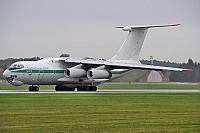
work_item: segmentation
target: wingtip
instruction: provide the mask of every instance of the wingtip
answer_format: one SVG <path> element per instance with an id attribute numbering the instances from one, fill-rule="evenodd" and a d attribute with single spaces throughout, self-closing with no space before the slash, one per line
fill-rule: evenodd
<path id="1" fill-rule="evenodd" d="M 180 26 L 182 24 L 174 24 L 171 26 Z"/>
<path id="2" fill-rule="evenodd" d="M 182 71 L 189 72 L 194 72 L 194 70 L 190 69 L 185 69 Z"/>

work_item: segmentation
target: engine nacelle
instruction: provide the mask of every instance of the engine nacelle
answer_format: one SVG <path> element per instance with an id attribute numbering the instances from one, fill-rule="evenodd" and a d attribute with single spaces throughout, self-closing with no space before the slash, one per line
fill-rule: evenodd
<path id="1" fill-rule="evenodd" d="M 87 77 L 91 79 L 108 79 L 112 76 L 111 72 L 104 70 L 103 70 L 92 69 L 87 72 Z"/>
<path id="2" fill-rule="evenodd" d="M 77 78 L 85 77 L 87 74 L 86 70 L 78 68 L 68 68 L 70 69 L 66 69 L 64 72 L 64 74 L 66 77 Z"/>

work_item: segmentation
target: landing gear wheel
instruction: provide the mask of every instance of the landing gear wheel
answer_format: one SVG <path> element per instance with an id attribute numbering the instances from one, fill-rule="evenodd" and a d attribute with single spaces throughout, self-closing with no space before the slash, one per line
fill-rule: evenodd
<path id="1" fill-rule="evenodd" d="M 97 91 L 97 87 L 95 86 L 91 86 L 91 90 L 89 91 Z"/>
<path id="2" fill-rule="evenodd" d="M 39 87 L 37 86 L 30 86 L 29 89 L 29 91 L 39 91 Z"/>
<path id="3" fill-rule="evenodd" d="M 85 86 L 84 89 L 85 87 L 85 91 L 90 91 L 91 87 L 89 86 Z"/>
<path id="4" fill-rule="evenodd" d="M 77 87 L 77 91 L 84 91 L 84 87 L 83 87 L 79 86 L 81 87 Z"/>
<path id="5" fill-rule="evenodd" d="M 62 89 L 62 87 L 58 85 L 55 87 L 56 92 L 57 91 L 61 91 Z"/>
<path id="6" fill-rule="evenodd" d="M 75 88 L 69 88 L 69 91 L 75 91 Z"/>
<path id="7" fill-rule="evenodd" d="M 68 88 L 64 86 L 60 85 L 57 85 L 55 88 L 56 91 L 75 91 L 75 88 Z"/>
<path id="8" fill-rule="evenodd" d="M 96 91 L 97 89 L 97 87 L 95 86 L 82 86 L 84 87 L 80 86 L 78 88 L 77 86 L 77 91 Z"/>

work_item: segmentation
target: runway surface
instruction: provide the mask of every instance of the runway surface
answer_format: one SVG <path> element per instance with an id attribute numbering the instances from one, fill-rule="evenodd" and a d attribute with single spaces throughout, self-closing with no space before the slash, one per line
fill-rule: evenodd
<path id="1" fill-rule="evenodd" d="M 109 90 L 105 90 L 89 91 L 63 91 L 47 90 L 41 90 L 37 92 L 30 92 L 27 90 L 0 90 L 0 94 L 7 94 L 12 93 L 10 94 L 21 93 L 200 93 L 200 90 L 179 90 L 163 89 L 139 89 L 135 90 L 137 89 L 131 90 L 132 89 L 118 90 L 120 89 L 116 90 L 111 89 Z"/>

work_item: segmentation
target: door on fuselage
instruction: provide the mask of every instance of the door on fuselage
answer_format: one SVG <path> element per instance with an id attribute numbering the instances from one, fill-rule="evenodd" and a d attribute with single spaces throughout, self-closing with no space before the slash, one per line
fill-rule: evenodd
<path id="1" fill-rule="evenodd" d="M 41 81 L 42 80 L 44 75 L 44 71 L 43 70 L 39 70 L 38 77 L 38 81 Z"/>

